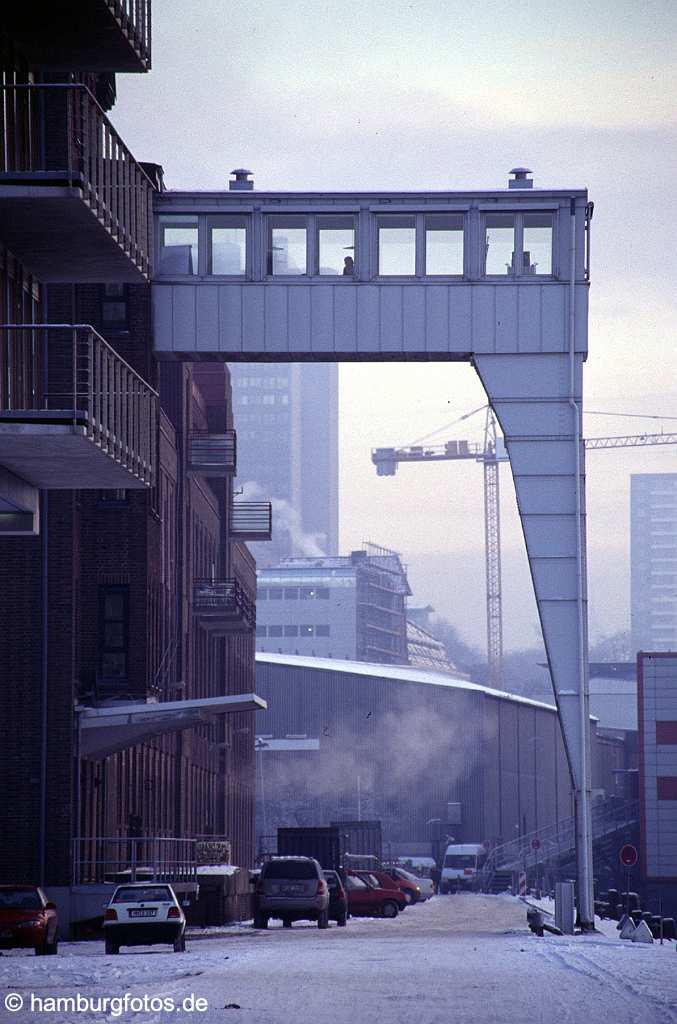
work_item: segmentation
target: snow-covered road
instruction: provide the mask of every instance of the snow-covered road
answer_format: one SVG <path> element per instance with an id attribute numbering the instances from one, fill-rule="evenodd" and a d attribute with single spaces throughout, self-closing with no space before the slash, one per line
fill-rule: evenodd
<path id="1" fill-rule="evenodd" d="M 362 1024 L 469 1024 L 586 1023 L 592 1018 L 623 1024 L 677 1024 L 677 953 L 673 942 L 645 947 L 617 940 L 612 926 L 607 936 L 536 938 L 525 929 L 525 906 L 510 897 L 467 896 L 440 897 L 408 910 L 393 921 L 351 919 L 347 928 L 325 931 L 299 923 L 289 931 L 273 925 L 266 933 L 239 926 L 205 937 L 189 937 L 186 954 L 167 953 L 164 946 L 105 956 L 102 943 L 62 943 L 58 958 L 36 958 L 19 952 L 0 956 L 0 1021 L 88 1024 L 113 1021 L 158 1024 L 187 1020 L 194 1024 Z M 49 998 L 78 996 L 82 1009 L 66 1007 L 51 1013 Z M 5 1009 L 5 998 L 10 993 L 23 999 L 23 1007 L 13 1013 Z M 127 992 L 127 1004 L 115 1002 L 104 1010 L 95 1002 L 105 997 L 122 1000 Z"/>

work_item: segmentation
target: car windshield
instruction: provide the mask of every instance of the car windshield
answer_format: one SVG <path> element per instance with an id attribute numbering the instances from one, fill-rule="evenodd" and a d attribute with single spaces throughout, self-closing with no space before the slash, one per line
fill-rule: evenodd
<path id="1" fill-rule="evenodd" d="M 42 903 L 37 891 L 30 889 L 10 889 L 0 890 L 0 909 L 42 910 Z"/>
<path id="2" fill-rule="evenodd" d="M 361 879 L 354 876 L 347 876 L 346 881 L 347 888 L 353 890 L 365 890 L 369 888 L 366 882 Z"/>
<path id="3" fill-rule="evenodd" d="M 367 873 L 361 876 L 367 883 L 373 887 L 378 888 L 381 886 L 379 879 L 374 875 L 370 873 Z"/>
<path id="4" fill-rule="evenodd" d="M 158 902 L 174 902 L 169 888 L 165 886 L 157 886 L 135 887 L 129 887 L 119 888 L 114 895 L 114 903 Z"/>
<path id="5" fill-rule="evenodd" d="M 451 855 L 445 855 L 444 867 L 464 869 L 467 868 L 474 868 L 476 865 L 476 855 L 459 855 L 461 854 Z"/>
<path id="6" fill-rule="evenodd" d="M 417 883 L 418 882 L 418 878 L 412 874 L 405 870 L 401 868 L 396 868 L 394 872 L 395 877 L 405 880 Z"/>
<path id="7" fill-rule="evenodd" d="M 265 879 L 283 879 L 306 880 L 317 878 L 318 874 L 315 864 L 311 861 L 303 861 L 286 860 L 282 861 L 272 861 L 265 865 L 262 872 Z"/>

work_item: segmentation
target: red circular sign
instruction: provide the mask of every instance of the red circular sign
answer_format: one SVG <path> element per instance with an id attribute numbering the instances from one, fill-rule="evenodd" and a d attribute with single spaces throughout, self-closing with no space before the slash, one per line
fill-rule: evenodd
<path id="1" fill-rule="evenodd" d="M 531 845 L 532 849 L 537 850 L 540 848 L 541 844 L 540 840 L 537 838 L 533 838 L 531 842 Z"/>
<path id="2" fill-rule="evenodd" d="M 633 867 L 637 864 L 638 858 L 638 853 L 636 847 L 631 844 L 624 844 L 619 851 L 620 863 L 626 867 Z"/>

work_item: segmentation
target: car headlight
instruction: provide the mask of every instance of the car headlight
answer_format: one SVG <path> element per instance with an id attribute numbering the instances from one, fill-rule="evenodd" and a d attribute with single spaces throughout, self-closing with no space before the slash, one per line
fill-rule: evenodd
<path id="1" fill-rule="evenodd" d="M 32 919 L 23 921 L 17 923 L 17 927 L 21 928 L 24 927 L 34 927 L 42 925 L 42 920 L 38 918 Z"/>
<path id="2" fill-rule="evenodd" d="M 421 891 L 420 887 L 418 886 L 415 887 L 417 892 L 420 893 Z"/>

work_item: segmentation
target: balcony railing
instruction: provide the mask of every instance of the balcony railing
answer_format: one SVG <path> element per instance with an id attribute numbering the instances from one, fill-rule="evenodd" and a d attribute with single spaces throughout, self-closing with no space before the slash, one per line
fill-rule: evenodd
<path id="1" fill-rule="evenodd" d="M 272 531 L 272 506 L 270 502 L 234 502 L 231 511 L 231 528 L 230 535 L 233 540 L 242 541 L 267 541 L 271 539 Z"/>
<path id="2" fill-rule="evenodd" d="M 90 325 L 6 325 L 0 324 L 0 462 L 19 476 L 38 487 L 76 489 L 105 487 L 150 487 L 155 483 L 159 405 L 157 392 L 138 375 Z"/>
<path id="3" fill-rule="evenodd" d="M 151 57 L 151 0 L 87 0 L 79 4 L 43 4 L 38 12 L 35 4 L 7 4 L 8 10 L 2 14 L 6 29 L 20 51 L 31 64 L 50 70 L 67 70 L 123 72 L 141 72 L 149 70 Z"/>
<path id="4" fill-rule="evenodd" d="M 189 434 L 189 473 L 218 477 L 230 476 L 236 474 L 236 432 L 232 429 L 221 434 L 217 434 L 206 431 L 194 431 Z"/>
<path id="5" fill-rule="evenodd" d="M 200 624 L 213 635 L 226 635 L 236 633 L 251 633 L 256 627 L 256 612 L 255 603 L 249 597 L 236 578 L 220 580 L 199 579 L 194 582 L 193 595 L 193 610 Z"/>
<path id="6" fill-rule="evenodd" d="M 123 142 L 91 92 L 83 85 L 54 84 L 50 85 L 16 85 L 0 87 L 0 223 L 3 239 L 11 250 L 43 281 L 66 280 L 116 280 L 113 263 L 131 263 L 132 278 L 150 276 L 152 253 L 152 183 Z M 76 191 L 81 202 L 94 217 L 85 218 L 75 209 L 64 210 L 64 192 L 54 195 L 54 186 Z M 116 245 L 111 253 L 95 243 L 102 229 Z M 31 186 L 30 195 L 17 192 L 16 186 Z M 72 227 L 70 234 L 59 216 L 67 216 Z M 50 217 L 46 217 L 46 204 L 50 204 Z M 99 276 L 106 269 L 109 277 Z"/>

